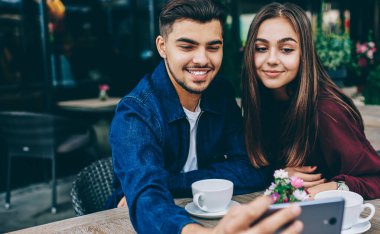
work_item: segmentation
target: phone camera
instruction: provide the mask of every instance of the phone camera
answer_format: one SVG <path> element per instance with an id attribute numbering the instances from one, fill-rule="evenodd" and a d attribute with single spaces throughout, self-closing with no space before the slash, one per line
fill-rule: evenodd
<path id="1" fill-rule="evenodd" d="M 337 223 L 337 219 L 334 217 L 329 219 L 329 224 L 331 225 L 335 225 Z"/>

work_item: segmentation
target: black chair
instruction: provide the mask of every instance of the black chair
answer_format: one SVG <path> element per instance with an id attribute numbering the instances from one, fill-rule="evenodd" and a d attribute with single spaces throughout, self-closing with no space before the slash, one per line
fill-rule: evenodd
<path id="1" fill-rule="evenodd" d="M 114 189 L 113 186 L 113 173 L 112 158 L 110 157 L 108 158 L 102 159 L 95 162 L 83 169 L 77 176 L 73 184 L 71 192 L 72 204 L 75 212 L 78 216 L 92 213 L 103 210 L 104 205 L 107 199 L 112 193 Z"/>
<path id="2" fill-rule="evenodd" d="M 52 203 L 51 212 L 56 214 L 56 156 L 62 155 L 82 150 L 87 150 L 92 156 L 97 157 L 98 147 L 95 133 L 92 127 L 82 122 L 75 120 L 44 113 L 2 111 L 0 114 L 0 137 L 4 139 L 7 153 L 7 172 L 6 195 L 6 202 L 5 206 L 8 210 L 11 205 L 10 199 L 11 197 L 11 174 L 12 158 L 17 157 L 39 158 L 51 160 L 51 174 Z"/>

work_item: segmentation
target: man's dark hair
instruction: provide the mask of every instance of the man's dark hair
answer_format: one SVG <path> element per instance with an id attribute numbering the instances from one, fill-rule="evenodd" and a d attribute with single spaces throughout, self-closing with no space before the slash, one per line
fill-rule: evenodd
<path id="1" fill-rule="evenodd" d="M 222 26 L 224 24 L 226 16 L 226 12 L 224 7 L 219 1 L 215 0 L 169 0 L 167 4 L 163 8 L 159 17 L 160 34 L 165 37 L 171 32 L 172 26 L 175 21 L 181 19 L 189 19 L 193 20 L 197 22 L 205 23 L 214 20 L 219 20 Z"/>

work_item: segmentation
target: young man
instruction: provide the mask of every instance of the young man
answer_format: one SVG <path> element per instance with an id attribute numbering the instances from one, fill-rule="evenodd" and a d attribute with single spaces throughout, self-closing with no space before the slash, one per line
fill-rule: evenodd
<path id="1" fill-rule="evenodd" d="M 110 136 L 115 173 L 119 180 L 128 205 L 132 224 L 138 233 L 193 233 L 197 231 L 221 231 L 229 225 L 231 230 L 245 229 L 266 209 L 269 203 L 245 205 L 232 210 L 215 230 L 207 230 L 194 222 L 183 208 L 174 205 L 173 197 L 191 196 L 191 184 L 198 180 L 210 178 L 223 178 L 234 182 L 234 194 L 247 193 L 263 189 L 267 183 L 264 170 L 257 171 L 251 165 L 246 154 L 243 137 L 241 113 L 230 87 L 227 82 L 217 75 L 222 62 L 223 50 L 222 24 L 225 16 L 222 7 L 212 0 L 171 0 L 164 8 L 160 16 L 160 35 L 156 40 L 157 49 L 163 60 L 157 67 L 153 73 L 144 77 L 132 92 L 125 96 L 119 104 L 111 127 Z M 288 221 L 300 212 L 296 209 L 292 214 L 278 219 Z"/>

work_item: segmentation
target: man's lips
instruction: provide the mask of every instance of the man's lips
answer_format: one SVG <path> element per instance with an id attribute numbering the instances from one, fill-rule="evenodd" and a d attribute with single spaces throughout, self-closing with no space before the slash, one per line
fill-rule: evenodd
<path id="1" fill-rule="evenodd" d="M 192 76 L 195 81 L 201 81 L 205 79 L 210 71 L 212 71 L 212 68 L 186 68 L 185 70 Z"/>
<path id="2" fill-rule="evenodd" d="M 283 71 L 271 70 L 263 70 L 264 73 L 269 77 L 274 78 L 278 76 L 282 73 L 283 73 Z"/>

